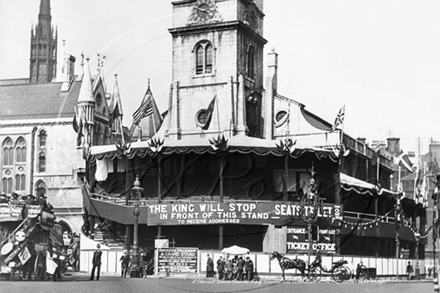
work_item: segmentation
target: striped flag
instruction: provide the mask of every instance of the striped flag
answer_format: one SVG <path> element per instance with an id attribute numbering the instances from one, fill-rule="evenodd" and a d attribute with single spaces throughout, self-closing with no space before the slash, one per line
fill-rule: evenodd
<path id="1" fill-rule="evenodd" d="M 344 120 L 345 112 L 345 104 L 339 111 L 335 119 L 332 129 L 332 131 L 336 130 L 339 126 L 343 124 Z"/>
<path id="2" fill-rule="evenodd" d="M 133 123 L 134 125 L 138 125 L 142 119 L 152 114 L 153 113 L 152 104 L 152 97 L 153 96 L 149 95 L 145 97 L 141 105 L 133 114 Z"/>

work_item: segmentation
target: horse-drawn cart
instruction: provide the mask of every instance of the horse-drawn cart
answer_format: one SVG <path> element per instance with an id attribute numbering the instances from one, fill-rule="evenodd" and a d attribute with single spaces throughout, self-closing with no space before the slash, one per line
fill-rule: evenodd
<path id="1" fill-rule="evenodd" d="M 60 234 L 52 229 L 56 228 L 54 213 L 44 209 L 38 205 L 32 205 L 26 206 L 22 205 L 0 204 L 0 211 L 1 234 L 0 251 L 0 275 L 8 280 L 12 277 L 24 278 L 38 280 L 45 280 L 48 278 L 47 271 L 47 263 L 52 264 L 56 260 L 62 260 L 63 256 L 59 252 L 57 255 L 57 246 L 50 234 Z"/>

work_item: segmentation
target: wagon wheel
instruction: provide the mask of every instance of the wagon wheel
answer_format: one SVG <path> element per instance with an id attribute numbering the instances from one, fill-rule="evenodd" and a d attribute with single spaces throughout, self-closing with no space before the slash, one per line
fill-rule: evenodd
<path id="1" fill-rule="evenodd" d="M 321 279 L 322 274 L 321 270 L 319 266 L 316 267 L 310 270 L 310 281 L 315 282 L 319 282 Z"/>
<path id="2" fill-rule="evenodd" d="M 34 267 L 34 276 L 37 281 L 47 280 L 46 271 L 46 258 L 43 252 L 39 252 L 36 257 Z"/>
<path id="3" fill-rule="evenodd" d="M 332 276 L 335 281 L 339 283 L 343 282 L 343 281 L 348 279 L 348 272 L 345 267 L 338 267 L 340 268 L 336 268 L 332 273 Z"/>

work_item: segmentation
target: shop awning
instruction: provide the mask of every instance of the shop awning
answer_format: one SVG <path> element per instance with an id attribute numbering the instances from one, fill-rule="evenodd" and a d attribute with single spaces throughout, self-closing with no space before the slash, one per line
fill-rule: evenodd
<path id="1" fill-rule="evenodd" d="M 375 195 L 375 194 L 382 195 L 384 191 L 385 192 L 389 194 L 396 195 L 400 194 L 399 192 L 395 192 L 367 182 L 347 175 L 343 173 L 340 173 L 340 180 L 341 186 L 344 190 L 349 191 L 355 190 L 357 193 Z"/>
<path id="2" fill-rule="evenodd" d="M 226 254 L 235 255 L 242 255 L 244 254 L 249 253 L 249 249 L 245 248 L 235 245 L 232 246 L 227 248 L 224 248 L 222 251 L 222 253 Z"/>

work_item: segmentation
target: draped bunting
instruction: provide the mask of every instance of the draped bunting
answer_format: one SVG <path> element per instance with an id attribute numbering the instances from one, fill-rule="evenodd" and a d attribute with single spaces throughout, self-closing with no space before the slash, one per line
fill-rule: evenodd
<path id="1" fill-rule="evenodd" d="M 117 150 L 113 150 L 106 152 L 91 155 L 91 161 L 107 159 L 112 160 L 116 158 L 120 159 L 125 156 L 132 160 L 136 156 L 143 158 L 146 156 L 154 156 L 156 153 L 152 151 L 149 147 L 135 149 L 133 146 L 129 154 L 124 154 Z M 211 146 L 180 146 L 178 147 L 163 147 L 161 154 L 164 155 L 169 155 L 176 154 L 183 155 L 191 153 L 199 154 L 200 155 L 208 153 L 213 154 L 217 153 L 213 150 Z M 230 146 L 227 153 L 253 154 L 261 156 L 271 155 L 278 156 L 284 156 L 276 147 L 272 148 L 239 146 Z M 330 159 L 332 162 L 337 163 L 339 159 L 334 155 L 332 151 L 311 149 L 297 149 L 289 155 L 290 157 L 296 159 L 307 153 L 311 153 L 315 155 L 318 160 Z"/>
<path id="2" fill-rule="evenodd" d="M 253 154 L 261 156 L 271 155 L 278 156 L 283 156 L 284 154 L 278 150 L 276 144 L 280 141 L 259 139 L 250 137 L 231 137 L 228 141 L 228 153 Z M 95 146 L 91 148 L 91 161 L 106 159 L 112 160 L 116 158 L 120 159 L 125 156 L 131 159 L 137 156 L 142 158 L 146 156 L 154 156 L 158 154 L 149 146 L 149 141 L 143 141 L 141 142 L 132 142 L 130 146 L 130 151 L 124 154 L 120 149 L 113 145 L 101 146 Z M 199 138 L 201 139 L 179 140 L 165 140 L 160 153 L 163 155 L 169 155 L 176 154 L 183 155 L 193 153 L 201 155 L 207 153 L 216 154 L 207 138 Z M 304 145 L 297 143 L 296 148 L 290 155 L 290 157 L 296 159 L 307 153 L 315 154 L 316 158 L 320 160 L 330 159 L 333 162 L 338 163 L 339 159 L 332 150 L 323 148 Z"/>

